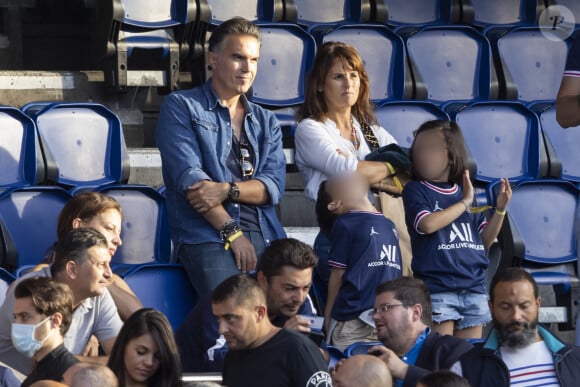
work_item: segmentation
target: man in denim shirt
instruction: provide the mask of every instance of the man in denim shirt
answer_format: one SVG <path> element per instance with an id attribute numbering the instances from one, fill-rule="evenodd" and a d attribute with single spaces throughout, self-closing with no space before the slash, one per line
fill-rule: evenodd
<path id="1" fill-rule="evenodd" d="M 234 18 L 223 23 L 213 32 L 209 42 L 208 62 L 213 77 L 202 86 L 189 90 L 176 92 L 166 97 L 161 109 L 156 132 L 156 141 L 161 153 L 170 225 L 177 259 L 184 264 L 192 283 L 201 298 L 210 292 L 221 282 L 232 275 L 255 270 L 257 258 L 271 241 L 286 236 L 275 212 L 275 205 L 281 201 L 285 186 L 285 158 L 282 147 L 280 124 L 272 113 L 248 101 L 245 96 L 255 78 L 260 48 L 260 31 L 253 23 L 241 18 Z"/>

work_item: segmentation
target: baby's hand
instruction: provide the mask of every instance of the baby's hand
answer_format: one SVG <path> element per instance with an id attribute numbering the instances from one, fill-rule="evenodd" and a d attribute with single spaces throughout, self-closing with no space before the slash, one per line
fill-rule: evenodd
<path id="1" fill-rule="evenodd" d="M 507 207 L 512 195 L 512 189 L 509 180 L 506 178 L 501 178 L 501 187 L 496 199 L 496 209 L 500 211 L 504 211 Z"/>

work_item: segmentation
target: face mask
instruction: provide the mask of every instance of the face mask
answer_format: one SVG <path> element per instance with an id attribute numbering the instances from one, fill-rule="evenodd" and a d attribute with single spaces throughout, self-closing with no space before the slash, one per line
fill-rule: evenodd
<path id="1" fill-rule="evenodd" d="M 43 344 L 50 335 L 50 333 L 41 341 L 36 340 L 34 336 L 36 328 L 46 322 L 50 317 L 50 316 L 45 319 L 36 325 L 12 323 L 11 334 L 12 343 L 17 350 L 28 357 L 32 357 L 42 346 Z"/>

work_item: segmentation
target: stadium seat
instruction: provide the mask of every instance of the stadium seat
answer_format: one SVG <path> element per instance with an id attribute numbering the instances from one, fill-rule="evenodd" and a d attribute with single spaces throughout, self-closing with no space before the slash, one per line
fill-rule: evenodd
<path id="1" fill-rule="evenodd" d="M 13 275 L 3 268 L 0 268 L 0 304 L 1 306 L 4 302 L 5 296 L 8 288 L 10 284 L 14 281 L 15 277 Z"/>
<path id="2" fill-rule="evenodd" d="M 449 120 L 449 115 L 433 103 L 422 101 L 397 101 L 393 102 L 388 102 L 375 109 L 375 114 L 380 125 L 388 131 L 397 141 L 400 146 L 406 148 L 410 148 L 414 138 L 413 132 L 418 129 L 420 125 L 427 121 L 439 119 Z"/>
<path id="3" fill-rule="evenodd" d="M 576 183 L 580 183 L 580 154 L 578 151 L 578 144 L 580 144 L 580 126 L 573 128 L 563 129 L 556 120 L 556 109 L 554 104 L 550 104 L 548 108 L 537 112 L 540 118 L 541 127 L 543 132 L 550 162 L 550 171 L 549 176 L 557 178 L 572 181 Z"/>
<path id="4" fill-rule="evenodd" d="M 123 212 L 122 233 L 123 243 L 112 258 L 112 264 L 141 264 L 155 262 L 170 262 L 171 245 L 164 197 L 155 189 L 149 186 L 135 185 L 106 186 L 101 192 L 116 199 L 120 204 Z"/>
<path id="5" fill-rule="evenodd" d="M 368 0 L 319 0 L 315 1 L 309 0 L 294 0 L 290 1 L 286 1 L 286 7 L 290 7 L 295 8 L 296 18 L 296 23 L 306 26 L 311 26 L 317 24 L 340 24 L 350 22 L 368 22 L 371 18 L 371 5 L 372 1 Z M 290 21 L 289 16 L 285 19 Z"/>
<path id="6" fill-rule="evenodd" d="M 460 13 L 460 9 L 459 2 L 448 0 L 376 0 L 378 8 L 385 6 L 388 16 L 386 20 L 380 20 L 384 23 L 392 27 L 396 27 L 419 26 L 423 27 L 429 25 L 447 25 L 458 21 Z"/>
<path id="7" fill-rule="evenodd" d="M 19 187 L 38 184 L 44 180 L 45 176 L 45 169 L 39 142 L 34 122 L 27 116 L 18 109 L 10 107 L 0 107 L 0 166 L 0 187 Z"/>
<path id="8" fill-rule="evenodd" d="M 554 321 L 543 321 L 564 323 L 568 329 L 574 325 L 580 297 L 580 283 L 576 269 L 578 254 L 576 242 L 573 234 L 574 214 L 579 202 L 579 193 L 577 187 L 569 182 L 554 180 L 522 181 L 514 187 L 512 197 L 508 207 L 508 215 L 502 231 L 498 237 L 502 248 L 501 266 L 522 266 L 532 273 L 539 285 L 553 287 L 556 294 L 556 306 L 542 304 L 542 310 L 546 307 L 563 308 L 568 312 L 552 313 L 553 316 L 562 316 Z M 497 183 L 491 189 L 497 191 Z"/>
<path id="9" fill-rule="evenodd" d="M 268 22 L 273 22 L 282 21 L 284 17 L 284 0 L 239 0 L 235 1 L 227 0 L 207 0 L 211 9 L 211 19 L 210 23 L 213 25 L 218 25 L 225 21 L 237 15 L 253 22 L 261 21 Z"/>
<path id="10" fill-rule="evenodd" d="M 371 99 L 373 103 L 379 104 L 394 99 L 410 98 L 412 94 L 412 81 L 408 70 L 404 43 L 402 39 L 385 26 L 367 25 L 344 25 L 337 28 L 323 37 L 323 42 L 338 41 L 353 45 L 359 52 L 369 76 Z"/>
<path id="11" fill-rule="evenodd" d="M 182 265 L 172 264 L 146 264 L 138 266 L 124 274 L 123 278 L 130 287 L 135 293 L 144 306 L 154 308 L 165 314 L 170 322 L 174 330 L 178 328 L 187 314 L 195 305 L 197 301 L 197 296 Z"/>
<path id="12" fill-rule="evenodd" d="M 2 266 L 12 272 L 21 266 L 38 264 L 42 261 L 48 250 L 56 240 L 56 230 L 58 216 L 64 205 L 70 198 L 69 193 L 62 188 L 51 186 L 35 187 L 29 187 L 17 188 L 6 191 L 0 196 L 0 229 L 1 233 L 0 240 L 2 247 L 0 251 L 5 253 Z"/>
<path id="13" fill-rule="evenodd" d="M 462 13 L 461 22 L 465 24 L 470 24 L 477 27 L 484 28 L 491 26 L 514 27 L 514 26 L 531 25 L 536 22 L 541 12 L 546 8 L 543 0 L 462 0 Z"/>
<path id="14" fill-rule="evenodd" d="M 94 186 L 122 182 L 128 180 L 129 170 L 128 156 L 119 118 L 112 112 L 102 105 L 90 103 L 52 103 L 37 111 L 31 106 L 28 111 L 32 111 L 39 134 L 47 170 L 47 180 L 67 187 L 82 186 Z"/>
<path id="15" fill-rule="evenodd" d="M 383 343 L 379 341 L 375 341 L 373 342 L 357 342 L 350 345 L 344 350 L 346 357 L 363 354 L 368 354 L 368 351 L 371 347 L 376 346 L 383 346 Z"/>
<path id="16" fill-rule="evenodd" d="M 262 36 L 262 43 L 257 74 L 252 89 L 252 101 L 258 103 L 273 107 L 280 107 L 301 104 L 304 99 L 304 84 L 307 73 L 313 61 L 316 49 L 316 44 L 312 36 L 296 25 L 284 23 L 274 23 L 270 24 L 259 24 Z"/>
<path id="17" fill-rule="evenodd" d="M 497 95 L 497 81 L 492 61 L 490 45 L 487 39 L 473 28 L 464 26 L 434 26 L 424 28 L 407 39 L 407 49 L 415 84 L 415 99 L 427 99 L 437 102 L 456 100 L 495 99 Z"/>
<path id="18" fill-rule="evenodd" d="M 196 26 L 203 14 L 196 3 L 206 3 L 193 0 L 154 1 L 150 0 L 103 0 L 97 2 L 99 9 L 98 34 L 103 53 L 106 60 L 105 76 L 108 83 L 114 87 L 121 90 L 129 86 L 157 86 L 173 89 L 177 87 L 179 79 L 180 59 L 186 59 L 190 53 L 190 42 L 195 42 L 197 38 L 193 37 Z"/>
<path id="19" fill-rule="evenodd" d="M 346 357 L 343 351 L 342 351 L 336 347 L 324 344 L 323 344 L 321 348 L 326 351 L 329 356 L 329 363 L 328 365 L 329 369 L 334 368 L 339 361 L 346 358 Z"/>
<path id="20" fill-rule="evenodd" d="M 546 174 L 548 164 L 540 137 L 540 129 L 537 116 L 520 103 L 494 101 L 473 103 L 455 115 L 455 120 L 462 130 L 468 150 L 476 165 L 475 173 L 472 177 L 481 182 L 491 182 L 506 176 L 513 182 L 537 178 Z"/>
<path id="21" fill-rule="evenodd" d="M 505 93 L 506 99 L 515 99 L 528 102 L 535 100 L 547 100 L 556 98 L 565 64 L 568 50 L 569 42 L 557 38 L 547 39 L 544 32 L 534 27 L 521 27 L 508 32 L 497 40 L 497 50 L 502 74 L 505 81 Z"/>

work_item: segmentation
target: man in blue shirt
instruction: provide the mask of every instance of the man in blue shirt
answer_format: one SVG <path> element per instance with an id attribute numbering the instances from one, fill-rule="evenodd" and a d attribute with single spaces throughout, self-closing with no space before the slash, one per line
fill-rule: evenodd
<path id="1" fill-rule="evenodd" d="M 255 78 L 260 48 L 260 31 L 255 25 L 242 18 L 234 18 L 223 23 L 213 32 L 209 42 L 208 62 L 213 77 L 202 86 L 189 90 L 175 92 L 167 97 L 161 107 L 156 133 L 156 141 L 161 153 L 169 219 L 177 259 L 183 263 L 196 290 L 201 297 L 208 295 L 222 280 L 241 272 L 250 272 L 255 269 L 258 257 L 270 242 L 285 235 L 275 212 L 275 205 L 281 201 L 285 186 L 285 158 L 282 147 L 280 124 L 272 113 L 248 101 L 245 95 Z"/>
<path id="2" fill-rule="evenodd" d="M 450 368 L 461 356 L 473 347 L 467 341 L 453 336 L 443 336 L 431 331 L 432 321 L 431 316 L 432 312 L 430 295 L 427 288 L 421 280 L 409 277 L 402 277 L 383 283 L 377 287 L 373 318 L 377 331 L 377 336 L 384 346 L 374 346 L 369 349 L 369 353 L 374 354 L 384 361 L 399 387 L 414 387 L 421 377 L 433 371 Z"/>

